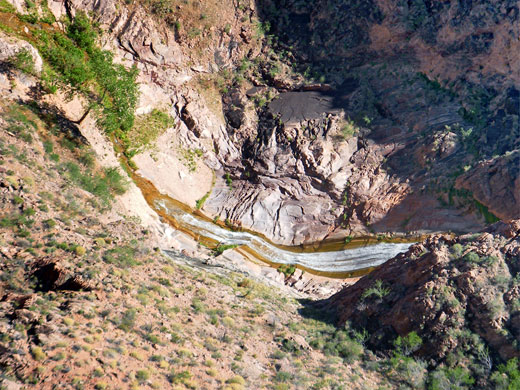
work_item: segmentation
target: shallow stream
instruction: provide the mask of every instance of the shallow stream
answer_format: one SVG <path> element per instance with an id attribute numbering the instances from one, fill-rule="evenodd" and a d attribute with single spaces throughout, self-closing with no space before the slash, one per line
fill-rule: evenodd
<path id="1" fill-rule="evenodd" d="M 378 266 L 399 253 L 406 251 L 411 244 L 406 242 L 397 243 L 387 242 L 373 243 L 368 239 L 364 239 L 364 245 L 358 241 L 354 242 L 351 246 L 344 244 L 342 249 L 326 251 L 322 248 L 300 247 L 280 247 L 255 234 L 244 231 L 234 231 L 220 226 L 177 208 L 165 200 L 157 200 L 155 204 L 155 208 L 159 207 L 165 213 L 176 220 L 178 225 L 182 230 L 194 233 L 200 238 L 208 239 L 226 245 L 235 245 L 247 248 L 247 252 L 264 261 L 273 264 L 293 264 L 310 271 L 317 271 L 318 273 L 330 275 L 334 274 L 343 275 L 357 271 L 370 269 Z"/>
<path id="2" fill-rule="evenodd" d="M 347 243 L 343 241 L 326 241 L 318 243 L 295 246 L 284 246 L 275 244 L 258 234 L 242 230 L 235 230 L 222 224 L 216 223 L 201 213 L 159 192 L 152 183 L 132 172 L 132 178 L 140 189 L 149 205 L 166 221 L 175 228 L 189 234 L 202 244 L 213 248 L 219 245 L 237 245 L 241 252 L 276 267 L 281 264 L 293 264 L 300 268 L 312 273 L 330 277 L 344 278 L 362 275 L 367 273 L 396 255 L 407 250 L 418 238 L 397 238 L 389 240 L 378 240 L 372 237 L 356 238 Z"/>

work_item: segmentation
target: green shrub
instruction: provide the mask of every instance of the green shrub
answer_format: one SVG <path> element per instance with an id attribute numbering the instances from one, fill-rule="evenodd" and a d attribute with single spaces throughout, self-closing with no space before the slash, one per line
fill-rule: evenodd
<path id="1" fill-rule="evenodd" d="M 214 256 L 218 256 L 222 254 L 224 251 L 238 247 L 238 245 L 234 244 L 220 244 L 214 249 L 213 250 L 213 254 Z"/>
<path id="2" fill-rule="evenodd" d="M 43 78 L 59 86 L 71 95 L 78 94 L 84 97 L 87 102 L 86 111 L 80 120 L 84 118 L 90 111 L 94 111 L 98 117 L 98 122 L 108 134 L 118 130 L 127 131 L 132 128 L 134 120 L 134 112 L 138 98 L 138 87 L 135 81 L 138 73 L 136 66 L 129 70 L 118 64 L 113 63 L 113 54 L 99 49 L 94 45 L 97 35 L 85 13 L 77 12 L 75 17 L 68 26 L 66 35 L 60 32 L 49 33 L 44 30 L 36 31 L 38 49 L 50 67 Z"/>
<path id="3" fill-rule="evenodd" d="M 296 266 L 292 264 L 281 264 L 277 269 L 277 270 L 285 275 L 285 277 L 288 277 L 294 274 L 296 270 Z"/>
<path id="4" fill-rule="evenodd" d="M 73 40 L 77 44 L 79 48 L 86 50 L 90 54 L 95 47 L 95 41 L 97 37 L 97 33 L 93 28 L 87 16 L 84 12 L 77 12 L 76 16 L 73 21 L 69 26 L 67 32 L 67 36 Z"/>
<path id="5" fill-rule="evenodd" d="M 407 356 L 419 349 L 422 344 L 422 340 L 415 331 L 411 331 L 408 335 L 404 337 L 398 336 L 394 342 L 394 346 L 398 349 L 399 353 L 401 353 Z"/>
<path id="6" fill-rule="evenodd" d="M 207 192 L 201 199 L 196 200 L 196 209 L 199 210 L 200 210 L 209 196 L 211 192 Z"/>
<path id="7" fill-rule="evenodd" d="M 0 12 L 11 13 L 17 12 L 14 6 L 6 0 L 0 0 Z"/>
<path id="8" fill-rule="evenodd" d="M 402 383 L 402 388 L 410 389 L 424 389 L 425 387 L 426 377 L 427 371 L 425 362 L 411 358 L 413 357 L 404 356 L 397 353 L 390 360 L 387 364 L 390 364 L 391 369 L 388 373 L 391 378 L 400 383 Z"/>
<path id="9" fill-rule="evenodd" d="M 172 371 L 168 377 L 171 383 L 176 384 L 178 384 L 183 383 L 191 379 L 192 377 L 191 373 L 188 371 L 181 371 L 176 373 L 176 372 L 172 370 Z"/>
<path id="10" fill-rule="evenodd" d="M 381 280 L 376 280 L 373 285 L 373 286 L 369 288 L 362 292 L 361 299 L 365 299 L 372 296 L 376 296 L 379 299 L 381 299 L 388 294 L 391 290 L 387 287 L 383 287 L 383 284 Z"/>
<path id="11" fill-rule="evenodd" d="M 138 370 L 136 373 L 136 378 L 139 382 L 143 382 L 148 380 L 150 377 L 150 372 L 147 370 Z"/>
<path id="12" fill-rule="evenodd" d="M 100 247 L 104 247 L 106 244 L 106 243 L 105 239 L 101 237 L 98 237 L 94 239 L 94 241 L 96 245 L 96 246 Z"/>
<path id="13" fill-rule="evenodd" d="M 230 190 L 232 189 L 232 179 L 229 173 L 225 173 L 225 179 L 226 183 Z"/>
<path id="14" fill-rule="evenodd" d="M 137 310 L 133 308 L 129 308 L 131 309 L 126 310 L 121 319 L 121 321 L 119 325 L 119 328 L 127 332 L 131 330 L 135 325 L 135 323 L 137 315 Z"/>
<path id="15" fill-rule="evenodd" d="M 195 297 L 192 301 L 192 305 L 191 306 L 196 313 L 204 312 L 206 307 L 200 299 Z"/>
<path id="16" fill-rule="evenodd" d="M 103 256 L 103 260 L 108 263 L 117 265 L 123 268 L 130 267 L 140 264 L 135 258 L 137 253 L 136 249 L 130 246 L 124 246 L 107 250 Z"/>
<path id="17" fill-rule="evenodd" d="M 110 168 L 105 168 L 102 172 L 91 174 L 82 172 L 81 168 L 76 164 L 72 162 L 65 163 L 65 168 L 70 179 L 82 188 L 98 197 L 106 204 L 110 204 L 114 196 L 122 194 L 125 192 L 128 185 L 126 178 L 122 175 L 116 167 Z"/>
<path id="18" fill-rule="evenodd" d="M 230 384 L 234 384 L 245 385 L 246 382 L 245 381 L 243 377 L 236 375 L 238 376 L 235 376 L 226 380 L 226 383 Z"/>
<path id="19" fill-rule="evenodd" d="M 83 246 L 79 246 L 79 245 L 75 247 L 74 251 L 77 256 L 82 256 L 86 254 L 86 250 Z"/>
<path id="20" fill-rule="evenodd" d="M 434 390 L 455 389 L 462 390 L 471 388 L 471 386 L 475 381 L 471 376 L 469 371 L 463 367 L 457 367 L 451 368 L 441 367 L 430 374 L 430 384 L 428 387 L 429 390 Z"/>
<path id="21" fill-rule="evenodd" d="M 491 381 L 495 387 L 493 387 L 497 390 L 513 390 L 520 389 L 520 373 L 518 360 L 519 359 L 515 358 L 508 361 L 506 365 L 502 364 L 498 366 L 498 370 L 494 372 L 491 376 Z"/>
<path id="22" fill-rule="evenodd" d="M 357 131 L 357 129 L 354 123 L 349 118 L 341 127 L 341 134 L 343 138 L 344 139 L 348 139 L 355 135 Z"/>
<path id="23" fill-rule="evenodd" d="M 25 48 L 23 48 L 14 55 L 8 59 L 8 64 L 17 69 L 25 73 L 31 74 L 35 74 L 34 60 L 29 50 Z"/>
<path id="24" fill-rule="evenodd" d="M 31 348 L 31 353 L 34 359 L 38 361 L 42 361 L 46 359 L 46 355 L 42 348 L 37 346 L 35 346 Z"/>
<path id="25" fill-rule="evenodd" d="M 120 137 L 126 149 L 125 155 L 130 158 L 132 157 L 144 149 L 159 137 L 167 129 L 175 124 L 174 119 L 169 114 L 158 109 L 153 109 L 150 113 L 137 116 L 131 130 L 124 134 L 119 134 Z"/>
<path id="26" fill-rule="evenodd" d="M 474 252 L 469 252 L 469 253 L 465 255 L 463 259 L 468 262 L 471 263 L 481 264 L 481 260 L 478 254 Z"/>
<path id="27" fill-rule="evenodd" d="M 463 247 L 461 244 L 457 243 L 451 247 L 451 251 L 454 256 L 455 257 L 457 258 L 461 256 L 463 251 Z"/>
<path id="28" fill-rule="evenodd" d="M 336 349 L 341 357 L 348 363 L 352 363 L 357 360 L 364 352 L 363 346 L 357 342 L 353 340 L 348 339 L 341 342 L 337 345 Z"/>
<path id="29" fill-rule="evenodd" d="M 484 219 L 487 224 L 491 224 L 500 221 L 500 219 L 495 215 L 491 212 L 489 211 L 488 207 L 479 202 L 475 200 L 474 203 L 477 210 L 484 218 Z"/>
<path id="30" fill-rule="evenodd" d="M 78 158 L 79 162 L 86 167 L 90 168 L 94 167 L 95 163 L 95 160 L 91 153 L 87 152 L 85 152 Z"/>

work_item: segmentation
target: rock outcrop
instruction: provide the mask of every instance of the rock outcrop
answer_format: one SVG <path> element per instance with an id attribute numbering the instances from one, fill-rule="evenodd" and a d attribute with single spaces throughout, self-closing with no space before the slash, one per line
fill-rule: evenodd
<path id="1" fill-rule="evenodd" d="M 488 219 L 475 204 L 475 200 L 486 206 L 490 212 L 503 219 L 520 218 L 518 178 L 514 157 L 518 146 L 518 54 L 515 28 L 518 24 L 518 6 L 513 2 L 488 5 L 483 1 L 470 4 L 410 2 L 406 6 L 390 1 L 338 5 L 325 1 L 310 3 L 272 1 L 262 6 L 264 19 L 271 22 L 273 34 L 280 39 L 280 50 L 292 52 L 293 61 L 322 75 L 331 84 L 319 92 L 305 92 L 299 83 L 286 77 L 285 84 L 279 82 L 280 75 L 272 76 L 272 85 L 282 93 L 269 104 L 267 110 L 260 110 L 258 127 L 245 124 L 248 110 L 240 103 L 250 91 L 230 91 L 228 129 L 242 154 L 242 160 L 225 164 L 216 187 L 206 204 L 206 211 L 244 227 L 261 232 L 276 242 L 293 244 L 341 236 L 347 232 L 388 231 L 436 231 L 450 229 L 463 232 L 481 228 Z M 355 129 L 351 134 L 341 121 L 342 116 L 352 118 Z M 234 182 L 230 190 L 223 180 L 226 171 Z M 499 165 L 493 159 L 496 154 L 503 156 Z M 498 51 L 506 51 L 506 55 L 496 57 Z"/>
<path id="2" fill-rule="evenodd" d="M 88 291 L 93 289 L 92 285 L 89 281 L 85 280 L 80 276 L 73 274 L 60 265 L 58 260 L 48 258 L 46 259 L 40 259 L 33 264 L 31 274 L 36 280 L 38 285 L 36 290 L 45 292 L 58 290 L 81 291 L 79 290 Z"/>
<path id="3" fill-rule="evenodd" d="M 3 33 L 0 33 L 0 62 L 11 62 L 21 53 L 26 52 L 32 57 L 33 65 L 33 70 L 36 74 L 40 74 L 42 67 L 43 63 L 41 58 L 38 52 L 32 45 L 25 41 L 11 37 L 10 37 Z"/>
<path id="4" fill-rule="evenodd" d="M 437 362 L 446 360 L 449 355 L 463 350 L 468 354 L 478 354 L 483 342 L 489 346 L 491 354 L 506 360 L 520 355 L 514 344 L 520 333 L 518 304 L 520 296 L 518 281 L 520 266 L 520 220 L 507 223 L 497 223 L 481 234 L 460 236 L 438 235 L 412 246 L 408 252 L 399 255 L 356 283 L 333 296 L 327 302 L 327 306 L 337 313 L 339 326 L 349 322 L 355 329 L 366 329 L 371 335 L 366 344 L 375 350 L 389 352 L 395 349 L 394 342 L 398 336 L 403 337 L 414 331 L 423 339 L 423 344 L 416 354 L 424 358 L 434 358 Z"/>

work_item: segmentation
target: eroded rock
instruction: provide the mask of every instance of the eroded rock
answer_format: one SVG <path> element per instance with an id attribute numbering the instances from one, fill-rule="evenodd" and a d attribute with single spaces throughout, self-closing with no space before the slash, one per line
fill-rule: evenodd
<path id="1" fill-rule="evenodd" d="M 340 326 L 348 322 L 357 329 L 366 329 L 372 335 L 368 343 L 370 347 L 379 350 L 390 351 L 397 336 L 405 336 L 414 330 L 424 341 L 417 354 L 424 357 L 444 358 L 464 341 L 460 335 L 462 330 L 469 329 L 483 339 L 504 360 L 520 355 L 511 344 L 511 340 L 518 332 L 517 322 L 512 303 L 518 292 L 517 285 L 509 282 L 518 275 L 520 257 L 511 254 L 511 247 L 520 248 L 520 241 L 516 235 L 507 244 L 500 232 L 513 230 L 518 233 L 518 220 L 508 224 L 500 223 L 493 226 L 494 232 L 481 234 L 476 238 L 472 235 L 457 237 L 442 235 L 434 236 L 410 248 L 408 252 L 399 255 L 356 283 L 331 297 L 326 306 L 337 312 Z"/>

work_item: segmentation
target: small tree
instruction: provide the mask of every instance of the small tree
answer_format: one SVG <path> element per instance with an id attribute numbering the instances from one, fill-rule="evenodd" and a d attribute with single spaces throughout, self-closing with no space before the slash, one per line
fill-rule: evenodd
<path id="1" fill-rule="evenodd" d="M 415 331 L 411 331 L 407 336 L 403 337 L 400 336 L 395 340 L 394 345 L 398 350 L 402 354 L 406 356 L 410 355 L 414 352 L 419 349 L 422 344 L 422 340 Z"/>
<path id="2" fill-rule="evenodd" d="M 383 283 L 382 280 L 376 280 L 373 285 L 373 286 L 369 288 L 362 292 L 361 299 L 365 299 L 369 297 L 374 295 L 379 299 L 381 299 L 388 294 L 391 290 L 387 287 L 383 287 Z"/>
<path id="3" fill-rule="evenodd" d="M 40 51 L 52 69 L 52 77 L 70 98 L 77 95 L 82 96 L 86 102 L 86 107 L 82 116 L 74 122 L 80 124 L 92 110 L 97 114 L 98 122 L 108 134 L 120 129 L 126 131 L 132 128 L 134 120 L 134 113 L 137 103 L 139 90 L 136 81 L 138 70 L 134 65 L 130 70 L 119 64 L 114 64 L 112 53 L 97 48 L 95 44 L 97 33 L 86 14 L 79 11 L 76 16 L 67 27 L 66 34 L 60 33 L 54 33 L 50 35 L 44 31 L 39 32 L 39 47 Z"/>
<path id="4" fill-rule="evenodd" d="M 513 358 L 507 362 L 507 365 L 502 364 L 498 366 L 498 371 L 496 371 L 492 374 L 491 379 L 494 385 L 496 390 L 511 390 L 520 388 L 520 376 L 519 363 L 517 358 Z"/>

